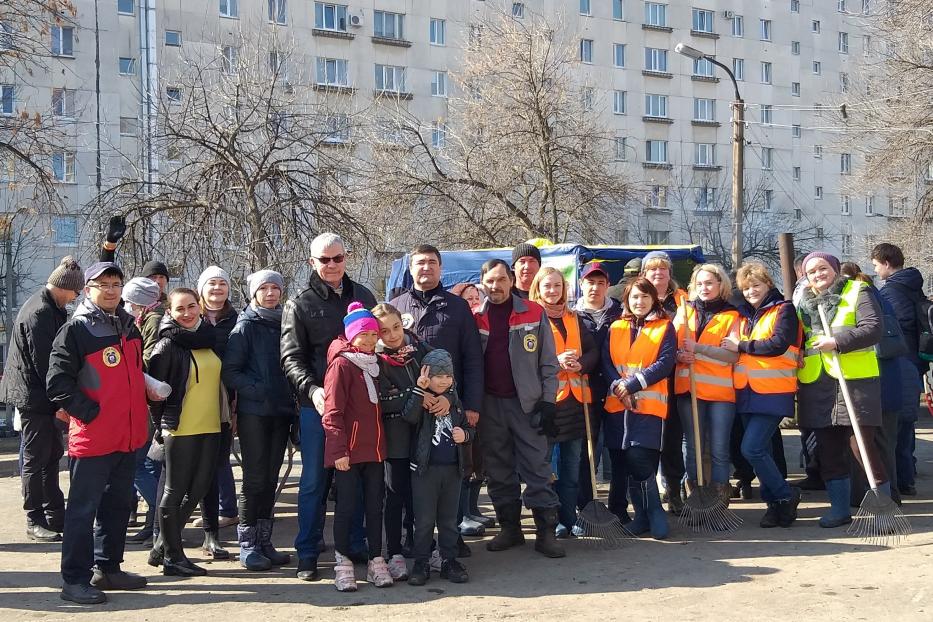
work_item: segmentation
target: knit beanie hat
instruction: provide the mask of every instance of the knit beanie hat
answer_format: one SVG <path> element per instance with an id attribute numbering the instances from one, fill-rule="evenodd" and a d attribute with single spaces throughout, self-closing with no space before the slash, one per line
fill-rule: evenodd
<path id="1" fill-rule="evenodd" d="M 170 276 L 166 264 L 160 261 L 152 260 L 143 265 L 142 274 L 145 277 L 149 277 L 155 275 L 161 275 L 168 279 Z"/>
<path id="2" fill-rule="evenodd" d="M 539 264 L 542 262 L 540 250 L 535 246 L 526 242 L 517 245 L 513 248 L 511 266 L 514 267 L 518 260 L 524 257 L 531 257 L 537 260 Z"/>
<path id="3" fill-rule="evenodd" d="M 649 251 L 641 260 L 641 266 L 645 266 L 653 260 L 660 260 L 666 262 L 669 266 L 673 263 L 668 253 L 661 251 Z"/>
<path id="4" fill-rule="evenodd" d="M 266 269 L 260 270 L 252 274 L 247 277 L 247 282 L 250 300 L 254 299 L 257 292 L 262 285 L 268 283 L 276 284 L 283 293 L 285 288 L 283 276 L 275 271 Z"/>
<path id="5" fill-rule="evenodd" d="M 643 263 L 641 258 L 636 257 L 630 260 L 625 264 L 623 273 L 625 277 L 629 277 L 636 276 L 640 273 Z"/>
<path id="6" fill-rule="evenodd" d="M 145 277 L 136 277 L 127 282 L 123 289 L 122 297 L 125 302 L 139 305 L 145 307 L 149 307 L 159 301 L 161 293 L 159 285 L 150 279 Z"/>
<path id="7" fill-rule="evenodd" d="M 429 376 L 432 377 L 440 375 L 445 375 L 454 376 L 453 362 L 450 355 L 445 349 L 435 349 L 427 353 L 422 360 L 422 366 L 429 366 Z"/>
<path id="8" fill-rule="evenodd" d="M 378 333 L 380 329 L 379 323 L 373 314 L 359 302 L 353 301 L 348 307 L 348 312 L 343 320 L 345 329 L 344 333 L 347 340 L 352 342 L 355 337 L 361 332 L 366 331 L 374 331 Z"/>
<path id="9" fill-rule="evenodd" d="M 73 256 L 67 256 L 62 259 L 60 263 L 53 271 L 50 275 L 47 282 L 48 284 L 61 289 L 74 291 L 80 293 L 84 287 L 85 281 L 81 268 Z"/>
<path id="10" fill-rule="evenodd" d="M 838 275 L 841 271 L 841 265 L 838 258 L 831 254 L 823 252 L 812 252 L 805 257 L 802 266 L 803 270 L 806 271 L 807 264 L 813 259 L 824 259 Z"/>
<path id="11" fill-rule="evenodd" d="M 200 275 L 197 280 L 197 291 L 199 295 L 203 296 L 203 290 L 209 280 L 218 278 L 223 279 L 230 287 L 230 279 L 228 273 L 218 266 L 208 266 Z"/>

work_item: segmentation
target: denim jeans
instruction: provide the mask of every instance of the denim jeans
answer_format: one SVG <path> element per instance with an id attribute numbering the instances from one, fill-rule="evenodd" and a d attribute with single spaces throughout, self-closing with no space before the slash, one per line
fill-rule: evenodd
<path id="1" fill-rule="evenodd" d="M 301 443 L 300 447 L 302 467 L 299 483 L 298 502 L 298 530 L 295 542 L 295 547 L 299 560 L 306 559 L 316 560 L 319 554 L 318 545 L 323 533 L 325 513 L 325 502 L 328 485 L 328 475 L 323 466 L 324 454 L 324 432 L 319 413 L 312 407 L 301 407 L 300 412 L 300 431 Z"/>
<path id="2" fill-rule="evenodd" d="M 576 507 L 579 490 L 580 466 L 583 443 L 583 439 L 575 439 L 556 443 L 549 444 L 549 454 L 556 446 L 558 450 L 558 463 L 556 471 L 558 478 L 555 484 L 555 490 L 560 501 L 559 517 L 560 523 L 569 529 L 577 523 Z"/>
<path id="3" fill-rule="evenodd" d="M 156 507 L 157 486 L 162 466 L 162 463 L 151 460 L 147 455 L 151 445 L 151 439 L 142 447 L 136 451 L 136 467 L 134 479 L 134 483 L 136 490 L 145 501 L 150 508 Z"/>
<path id="4" fill-rule="evenodd" d="M 771 502 L 788 499 L 791 495 L 790 487 L 782 475 L 772 455 L 772 436 L 778 428 L 783 417 L 764 414 L 741 414 L 745 431 L 741 441 L 741 453 L 752 466 L 761 484 L 761 491 L 762 501 Z"/>
<path id="5" fill-rule="evenodd" d="M 712 483 L 725 484 L 729 482 L 730 468 L 730 440 L 735 411 L 735 404 L 731 402 L 715 402 L 697 399 L 699 426 L 705 447 L 708 447 L 712 462 L 711 477 Z M 693 435 L 693 413 L 689 394 L 678 396 L 678 409 L 683 425 L 685 440 L 685 466 L 689 479 L 697 481 L 695 446 Z"/>

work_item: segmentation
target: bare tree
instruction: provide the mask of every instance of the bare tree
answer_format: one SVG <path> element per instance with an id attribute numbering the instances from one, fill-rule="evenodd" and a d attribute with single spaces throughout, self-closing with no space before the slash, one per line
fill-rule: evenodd
<path id="1" fill-rule="evenodd" d="M 615 138 L 599 115 L 596 89 L 579 80 L 578 40 L 561 24 L 527 12 L 524 21 L 491 10 L 492 16 L 470 26 L 470 41 L 458 70 L 435 78 L 434 93 L 444 95 L 447 88 L 447 118 L 422 120 L 407 112 L 405 88 L 397 84 L 381 96 L 368 117 L 364 134 L 367 145 L 365 160 L 361 162 L 360 198 L 378 214 L 382 214 L 386 248 L 397 248 L 418 231 L 431 230 L 434 238 L 452 246 L 507 245 L 527 237 L 545 237 L 561 243 L 568 240 L 613 241 L 632 188 L 627 173 L 614 159 Z"/>

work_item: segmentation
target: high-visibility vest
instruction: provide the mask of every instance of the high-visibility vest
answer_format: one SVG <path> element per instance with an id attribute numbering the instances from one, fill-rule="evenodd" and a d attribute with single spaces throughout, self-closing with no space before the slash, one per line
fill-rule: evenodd
<path id="1" fill-rule="evenodd" d="M 839 379 L 841 366 L 841 375 L 848 380 L 872 378 L 880 375 L 878 360 L 873 346 L 845 353 L 834 352 L 822 353 L 813 347 L 814 340 L 823 334 L 818 313 L 813 313 L 811 317 L 814 325 L 806 328 L 804 350 L 804 367 L 798 370 L 798 381 L 807 384 L 815 382 L 825 370 L 831 377 Z M 849 280 L 843 288 L 838 308 L 830 323 L 835 336 L 852 330 L 856 325 L 856 311 L 859 293 L 867 285 L 859 281 Z"/>
<path id="2" fill-rule="evenodd" d="M 775 356 L 761 356 L 740 352 L 739 359 L 734 368 L 734 385 L 738 390 L 750 386 L 755 393 L 764 394 L 793 393 L 797 388 L 797 372 L 800 348 L 798 348 L 802 338 L 798 323 L 798 333 L 796 341 L 783 354 Z M 785 304 L 777 304 L 764 312 L 753 327 L 749 331 L 750 318 L 741 319 L 741 341 L 765 340 L 772 337 L 779 314 Z"/>
<path id="3" fill-rule="evenodd" d="M 697 353 L 693 365 L 697 388 L 697 399 L 721 402 L 735 402 L 735 394 L 732 364 Z M 739 314 L 735 309 L 714 314 L 701 334 L 695 337 L 696 344 L 720 347 L 722 339 L 731 333 L 739 320 Z M 685 339 L 696 335 L 697 315 L 693 305 L 687 304 L 680 308 L 674 322 L 677 331 L 679 348 L 683 346 Z M 689 365 L 677 363 L 675 375 L 675 394 L 690 393 Z"/>
<path id="4" fill-rule="evenodd" d="M 562 318 L 567 335 L 566 340 L 556 326 L 554 321 L 549 318 L 550 325 L 554 339 L 556 353 L 559 354 L 569 349 L 575 349 L 579 357 L 583 355 L 579 320 L 576 314 L 566 310 Z M 555 402 L 560 402 L 566 399 L 572 394 L 578 402 L 592 403 L 589 387 L 584 391 L 581 374 L 561 370 L 558 374 L 558 390 Z"/>
<path id="5" fill-rule="evenodd" d="M 619 319 L 612 323 L 609 330 L 609 345 L 612 364 L 621 377 L 630 376 L 642 371 L 657 361 L 662 343 L 670 321 L 666 319 L 648 320 L 632 343 L 631 336 L 631 322 L 626 319 Z M 643 414 L 656 416 L 662 419 L 667 419 L 669 396 L 669 387 L 668 376 L 634 394 L 637 412 Z M 605 411 L 612 413 L 624 411 L 623 403 L 614 395 L 610 393 L 605 402 Z"/>

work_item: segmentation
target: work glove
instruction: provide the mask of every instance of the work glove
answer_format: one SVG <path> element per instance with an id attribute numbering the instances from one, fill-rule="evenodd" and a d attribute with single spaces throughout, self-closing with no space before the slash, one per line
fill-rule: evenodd
<path id="1" fill-rule="evenodd" d="M 117 215 L 110 218 L 106 235 L 106 240 L 108 243 L 115 244 L 119 242 L 124 236 L 126 232 L 126 221 L 125 217 L 121 215 Z"/>
<path id="2" fill-rule="evenodd" d="M 539 433 L 549 437 L 556 437 L 559 433 L 559 429 L 555 422 L 556 410 L 555 404 L 548 402 L 539 402 L 536 407 L 538 415 L 538 423 Z"/>

